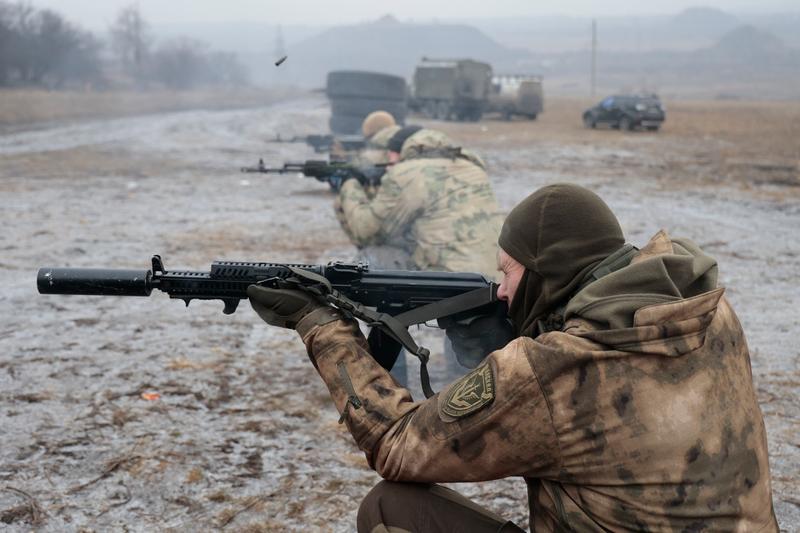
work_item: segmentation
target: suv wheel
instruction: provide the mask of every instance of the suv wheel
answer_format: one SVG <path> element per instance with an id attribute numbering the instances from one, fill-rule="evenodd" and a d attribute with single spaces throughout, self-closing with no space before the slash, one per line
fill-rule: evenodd
<path id="1" fill-rule="evenodd" d="M 620 120 L 619 123 L 619 127 L 620 131 L 631 131 L 633 128 L 633 123 L 631 119 L 627 116 L 623 116 Z"/>
<path id="2" fill-rule="evenodd" d="M 585 127 L 592 129 L 596 129 L 596 122 L 592 114 L 586 112 L 583 116 L 583 120 Z M 535 119 L 535 114 L 534 117 Z"/>

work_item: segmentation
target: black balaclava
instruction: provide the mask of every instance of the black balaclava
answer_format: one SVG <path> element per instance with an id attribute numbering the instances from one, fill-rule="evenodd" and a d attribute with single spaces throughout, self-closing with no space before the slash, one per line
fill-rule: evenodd
<path id="1" fill-rule="evenodd" d="M 542 323 L 559 319 L 550 315 L 571 297 L 585 276 L 600 262 L 624 245 L 624 236 L 615 216 L 599 196 L 583 187 L 571 184 L 554 184 L 539 189 L 513 208 L 504 222 L 499 238 L 499 245 L 506 253 L 524 266 L 525 270 L 508 312 L 514 322 L 518 335 L 534 337 L 543 332 Z"/>

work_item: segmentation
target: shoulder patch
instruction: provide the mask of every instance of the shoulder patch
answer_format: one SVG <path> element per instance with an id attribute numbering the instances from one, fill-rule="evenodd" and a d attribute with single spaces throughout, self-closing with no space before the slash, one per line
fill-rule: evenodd
<path id="1" fill-rule="evenodd" d="M 458 418 L 466 416 L 475 412 L 492 402 L 495 396 L 494 378 L 492 370 L 489 364 L 483 364 L 460 379 L 451 386 L 440 408 L 443 413 L 451 417 Z"/>

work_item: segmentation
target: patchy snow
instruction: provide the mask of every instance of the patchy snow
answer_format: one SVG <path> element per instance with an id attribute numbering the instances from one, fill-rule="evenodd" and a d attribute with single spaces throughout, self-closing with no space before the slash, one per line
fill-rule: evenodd
<path id="1" fill-rule="evenodd" d="M 246 111 L 188 112 L 61 126 L 0 137 L 0 208 L 4 216 L 0 244 L 0 428 L 0 514 L 18 509 L 9 531 L 28 531 L 33 513 L 41 518 L 41 531 L 207 529 L 352 531 L 359 500 L 378 479 L 352 443 L 294 332 L 266 327 L 245 303 L 232 317 L 221 314 L 221 302 L 193 302 L 190 308 L 159 293 L 147 298 L 118 298 L 41 296 L 36 293 L 35 272 L 42 266 L 148 268 L 151 254 L 162 254 L 167 268 L 208 269 L 213 259 L 317 262 L 352 258 L 356 252 L 336 224 L 327 186 L 305 177 L 248 175 L 246 180 L 237 170 L 263 156 L 268 164 L 319 157 L 303 144 L 265 144 L 272 136 L 326 131 L 327 110 L 318 99 Z M 547 143 L 529 147 L 475 147 L 488 161 L 499 200 L 505 210 L 539 186 L 556 181 L 574 181 L 598 191 L 618 215 L 631 242 L 641 245 L 660 228 L 695 240 L 719 259 L 721 280 L 748 334 L 755 380 L 768 431 L 776 513 L 784 529 L 800 522 L 797 475 L 800 470 L 798 409 L 799 317 L 800 204 L 796 192 L 714 183 L 670 180 L 669 162 L 682 158 L 680 146 L 666 146 L 671 158 L 658 156 L 658 137 L 650 135 L 614 149 L 582 143 Z M 519 479 L 480 484 L 457 484 L 453 487 L 524 526 L 528 524 L 525 484 Z M 423 329 L 418 333 L 434 351 L 440 344 L 435 333 Z M 701 164 L 680 167 L 702 174 Z M 148 400 L 142 393 L 159 393 L 160 399 Z"/>

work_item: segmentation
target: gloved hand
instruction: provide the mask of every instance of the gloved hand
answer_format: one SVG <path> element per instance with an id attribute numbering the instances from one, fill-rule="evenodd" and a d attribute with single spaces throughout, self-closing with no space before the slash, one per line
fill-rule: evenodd
<path id="1" fill-rule="evenodd" d="M 325 302 L 321 301 L 313 295 L 300 290 L 284 289 L 274 289 L 256 285 L 250 285 L 247 290 L 248 297 L 253 308 L 260 317 L 270 325 L 292 329 L 296 328 L 298 322 L 316 309 L 329 307 Z"/>
<path id="2" fill-rule="evenodd" d="M 446 328 L 445 332 L 452 345 L 453 350 L 459 363 L 463 366 L 469 368 L 475 368 L 488 355 L 492 352 L 503 347 L 514 338 L 514 330 L 511 322 L 504 312 L 482 316 L 466 321 L 460 321 Z"/>

